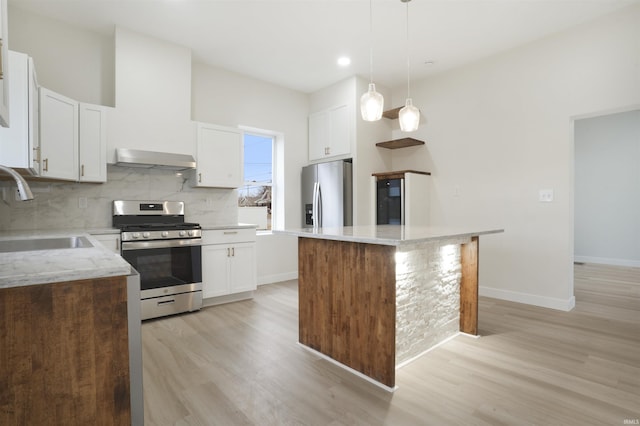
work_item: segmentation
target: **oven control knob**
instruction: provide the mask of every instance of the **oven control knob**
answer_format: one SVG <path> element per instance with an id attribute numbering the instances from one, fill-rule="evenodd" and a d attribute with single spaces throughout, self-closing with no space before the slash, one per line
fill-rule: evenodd
<path id="1" fill-rule="evenodd" d="M 140 234 L 136 232 L 135 231 L 132 235 L 133 238 L 136 239 L 140 237 Z"/>
<path id="2" fill-rule="evenodd" d="M 161 236 L 163 237 L 167 237 L 169 236 L 169 232 L 167 231 L 162 231 Z"/>
<path id="3" fill-rule="evenodd" d="M 180 230 L 182 231 L 179 231 L 179 236 L 181 236 L 181 237 L 186 235 L 186 232 L 184 230 Z"/>
<path id="4" fill-rule="evenodd" d="M 194 235 L 194 231 L 193 230 L 189 230 L 188 233 L 189 236 L 193 236 Z"/>
<path id="5" fill-rule="evenodd" d="M 142 234 L 143 238 L 148 238 L 150 237 L 150 233 L 149 232 L 145 232 Z"/>

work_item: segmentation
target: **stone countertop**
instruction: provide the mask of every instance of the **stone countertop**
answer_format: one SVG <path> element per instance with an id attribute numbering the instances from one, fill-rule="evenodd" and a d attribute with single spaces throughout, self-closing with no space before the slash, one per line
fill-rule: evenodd
<path id="1" fill-rule="evenodd" d="M 114 276 L 129 275 L 131 270 L 130 264 L 116 254 L 106 248 L 91 235 L 119 234 L 121 230 L 111 227 L 78 230 L 71 229 L 57 230 L 36 230 L 0 231 L 0 240 L 51 238 L 77 236 L 85 236 L 94 246 L 90 248 L 79 248 L 44 250 L 23 251 L 0 253 L 0 289 L 13 287 Z M 257 225 L 240 223 L 223 225 L 201 224 L 203 230 L 241 229 L 255 229 Z"/>
<path id="2" fill-rule="evenodd" d="M 273 232 L 301 237 L 352 242 L 396 246 L 454 238 L 468 238 L 488 234 L 503 233 L 504 229 L 493 229 L 450 227 L 434 227 L 394 225 L 379 225 L 375 226 L 357 226 L 325 228 L 310 228 L 275 230 Z"/>
<path id="3" fill-rule="evenodd" d="M 124 259 L 106 248 L 86 232 L 69 231 L 8 231 L 0 232 L 0 240 L 53 238 L 62 237 L 81 236 L 86 237 L 94 247 L 10 252 L 0 253 L 0 289 L 13 287 L 107 277 L 127 275 L 131 274 L 131 267 Z"/>

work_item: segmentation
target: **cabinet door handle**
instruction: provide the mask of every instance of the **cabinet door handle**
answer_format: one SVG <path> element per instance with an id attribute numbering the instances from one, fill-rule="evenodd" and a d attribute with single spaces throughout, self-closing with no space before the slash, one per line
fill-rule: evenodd
<path id="1" fill-rule="evenodd" d="M 198 182 L 201 183 L 202 181 L 202 173 L 198 173 Z"/>
<path id="2" fill-rule="evenodd" d="M 33 161 L 35 163 L 39 163 L 40 161 L 40 148 L 39 146 L 35 148 L 33 148 L 33 150 L 35 153 Z"/>
<path id="3" fill-rule="evenodd" d="M 232 257 L 235 257 L 235 248 L 230 249 L 232 250 Z"/>
<path id="4" fill-rule="evenodd" d="M 43 171 L 48 172 L 48 158 L 46 158 L 42 161 L 44 162 L 44 166 Z"/>
<path id="5" fill-rule="evenodd" d="M 225 236 L 226 235 L 231 235 L 236 234 L 239 232 L 237 231 L 224 231 Z"/>
<path id="6" fill-rule="evenodd" d="M 227 248 L 227 257 L 230 257 L 230 248 Z"/>
<path id="7" fill-rule="evenodd" d="M 85 175 L 85 166 L 83 165 L 81 165 L 81 176 L 84 177 Z"/>

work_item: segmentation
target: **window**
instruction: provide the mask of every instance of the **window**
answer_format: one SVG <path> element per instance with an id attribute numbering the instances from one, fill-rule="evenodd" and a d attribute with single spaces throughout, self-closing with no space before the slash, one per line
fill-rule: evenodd
<path id="1" fill-rule="evenodd" d="M 258 225 L 258 229 L 267 230 L 271 229 L 272 221 L 273 163 L 274 136 L 265 134 L 245 132 L 244 137 L 244 185 L 238 189 L 239 221 L 245 223 L 254 223 Z"/>

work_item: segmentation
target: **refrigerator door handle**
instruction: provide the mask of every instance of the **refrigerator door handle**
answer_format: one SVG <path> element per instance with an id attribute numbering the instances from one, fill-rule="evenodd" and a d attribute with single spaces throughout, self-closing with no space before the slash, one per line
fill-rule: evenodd
<path id="1" fill-rule="evenodd" d="M 317 227 L 322 227 L 323 225 L 323 218 L 322 213 L 323 209 L 322 202 L 322 195 L 320 183 L 318 181 L 317 186 L 317 201 L 316 203 L 317 207 L 316 214 L 318 219 L 317 222 L 318 223 Z"/>
<path id="2" fill-rule="evenodd" d="M 401 225 L 405 225 L 405 205 L 406 201 L 405 194 L 405 179 L 400 179 L 401 189 L 401 204 L 400 202 L 401 210 Z"/>
<path id="3" fill-rule="evenodd" d="M 317 199 L 318 191 L 318 182 L 314 182 L 312 201 L 312 223 L 314 228 L 318 228 L 318 197 Z"/>

